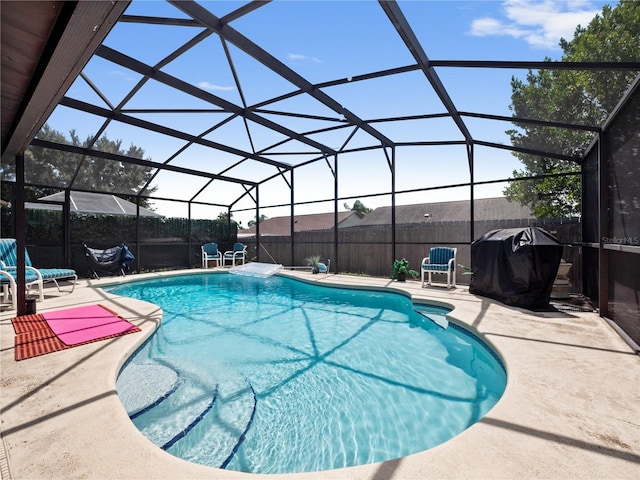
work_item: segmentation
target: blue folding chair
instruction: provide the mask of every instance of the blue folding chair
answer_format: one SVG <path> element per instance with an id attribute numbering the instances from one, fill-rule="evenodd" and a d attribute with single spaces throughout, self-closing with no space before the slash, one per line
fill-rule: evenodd
<path id="1" fill-rule="evenodd" d="M 425 275 L 428 275 L 427 285 L 431 285 L 432 274 L 440 274 L 447 275 L 447 287 L 456 287 L 456 257 L 457 249 L 448 247 L 435 247 L 430 249 L 429 256 L 424 258 L 421 263 L 421 275 L 422 287 L 425 287 Z"/>
<path id="2" fill-rule="evenodd" d="M 220 252 L 219 252 L 217 244 L 212 242 L 208 242 L 201 246 L 202 268 L 209 268 L 209 262 L 214 261 L 217 267 L 222 266 L 222 257 Z"/>
<path id="3" fill-rule="evenodd" d="M 235 243 L 232 250 L 224 252 L 223 259 L 223 264 L 225 267 L 228 261 L 234 266 L 237 264 L 244 264 L 247 251 L 246 245 L 239 243 Z"/>

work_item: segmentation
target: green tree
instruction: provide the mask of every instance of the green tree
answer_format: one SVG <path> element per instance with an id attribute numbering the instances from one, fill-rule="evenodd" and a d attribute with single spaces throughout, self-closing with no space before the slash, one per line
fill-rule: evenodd
<path id="1" fill-rule="evenodd" d="M 603 121 L 611 112 L 638 72 L 624 71 L 590 71 L 546 70 L 529 71 L 525 81 L 512 77 L 512 103 L 510 107 L 515 117 L 529 118 L 593 126 L 601 125 Z M 571 41 L 561 39 L 560 45 L 563 50 L 562 61 L 603 61 L 612 62 L 635 61 L 640 57 L 640 2 L 623 0 L 614 8 L 604 6 L 601 14 L 597 15 L 586 28 L 578 26 Z M 580 213 L 580 176 L 549 177 L 539 180 L 527 180 L 512 182 L 503 192 L 507 198 L 531 207 L 537 217 L 555 218 Z M 517 128 L 507 131 L 514 146 L 551 151 L 566 155 L 581 156 L 595 134 L 588 132 L 513 122 Z M 523 163 L 524 168 L 513 172 L 514 179 L 540 175 L 555 174 L 580 171 L 579 166 L 570 162 L 515 152 L 515 156 Z"/>
<path id="2" fill-rule="evenodd" d="M 216 219 L 216 221 L 225 225 L 229 223 L 234 226 L 234 223 L 237 227 L 240 224 L 234 220 L 233 219 L 233 214 L 229 215 L 229 213 L 225 212 L 221 212 Z"/>
<path id="3" fill-rule="evenodd" d="M 154 169 L 137 165 L 75 154 L 45 148 L 31 147 L 25 153 L 25 167 L 28 183 L 59 188 L 65 187 L 114 193 L 136 203 L 136 194 L 151 181 Z M 132 145 L 127 149 L 123 149 L 121 140 L 113 141 L 104 136 L 92 143 L 92 138 L 88 137 L 85 141 L 81 141 L 74 130 L 70 131 L 70 139 L 45 124 L 36 137 L 43 140 L 86 148 L 91 145 L 92 149 L 139 159 L 144 159 L 144 150 L 140 147 Z M 27 192 L 28 200 L 33 200 L 45 195 L 52 193 L 51 189 L 43 188 L 30 188 Z M 158 187 L 150 186 L 143 192 L 148 195 L 156 191 Z M 139 205 L 149 208 L 149 202 L 141 196 Z M 7 173 L 15 175 L 15 171 Z"/>
<path id="4" fill-rule="evenodd" d="M 371 208 L 367 208 L 360 200 L 356 200 L 351 208 L 346 201 L 343 206 L 347 210 L 357 211 L 363 218 L 365 216 L 372 211 L 372 209 Z"/>
<path id="5" fill-rule="evenodd" d="M 257 221 L 256 221 L 255 217 L 254 219 L 249 221 L 248 224 L 248 226 L 249 228 L 254 226 L 258 223 L 261 223 L 268 219 L 268 218 L 266 215 L 262 214 Z"/>

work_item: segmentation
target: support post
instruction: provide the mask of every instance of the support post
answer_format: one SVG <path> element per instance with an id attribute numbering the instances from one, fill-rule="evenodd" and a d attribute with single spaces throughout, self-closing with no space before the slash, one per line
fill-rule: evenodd
<path id="1" fill-rule="evenodd" d="M 475 210 L 474 206 L 475 202 L 474 191 L 475 186 L 474 183 L 474 149 L 472 143 L 467 143 L 467 150 L 469 166 L 470 174 L 470 245 L 475 239 Z"/>
<path id="2" fill-rule="evenodd" d="M 608 317 L 609 313 L 608 305 L 609 303 L 608 270 L 609 264 L 608 260 L 609 252 L 604 247 L 604 237 L 609 236 L 608 207 L 608 167 L 606 163 L 606 145 L 603 145 L 604 136 L 599 132 L 597 146 L 598 170 L 598 204 L 599 208 L 598 217 L 598 233 L 599 237 L 598 262 L 598 300 L 600 316 Z"/>
<path id="3" fill-rule="evenodd" d="M 339 257 L 338 249 L 339 247 L 338 220 L 338 200 L 339 196 L 338 167 L 338 154 L 335 154 L 334 157 L 334 249 L 333 247 L 334 272 L 338 273 Z"/>
<path id="4" fill-rule="evenodd" d="M 24 152 L 16 155 L 16 178 L 15 207 L 14 212 L 15 216 L 16 254 L 17 261 L 16 282 L 16 288 L 17 316 L 21 316 L 26 314 L 26 306 L 25 255 L 26 233 L 25 200 L 25 179 Z"/>
<path id="5" fill-rule="evenodd" d="M 292 168 L 291 173 L 290 183 L 291 181 L 290 190 L 290 236 L 291 240 L 290 249 L 290 265 L 295 265 L 295 256 L 294 258 L 295 250 L 295 233 L 294 228 L 295 228 L 294 205 L 295 198 L 294 185 L 294 172 Z"/>
<path id="6" fill-rule="evenodd" d="M 255 186 L 256 218 L 256 259 L 259 263 L 261 258 L 260 249 L 260 223 L 259 218 L 260 220 L 259 186 Z"/>
<path id="7" fill-rule="evenodd" d="M 192 240 L 192 211 L 191 213 L 192 205 L 191 200 L 189 200 L 188 204 L 188 225 L 187 229 L 188 239 L 188 268 L 193 268 L 193 261 L 191 256 L 192 250 L 193 252 L 192 245 L 193 241 Z"/>
<path id="8" fill-rule="evenodd" d="M 64 263 L 65 267 L 70 268 L 71 266 L 71 193 L 69 188 L 66 188 L 62 214 L 63 226 L 63 247 Z"/>
<path id="9" fill-rule="evenodd" d="M 391 222 L 392 244 L 392 255 L 391 262 L 393 262 L 397 259 L 396 236 L 396 165 L 395 152 L 396 154 L 395 146 L 392 146 L 391 159 L 391 204 L 392 208 L 391 213 Z"/>

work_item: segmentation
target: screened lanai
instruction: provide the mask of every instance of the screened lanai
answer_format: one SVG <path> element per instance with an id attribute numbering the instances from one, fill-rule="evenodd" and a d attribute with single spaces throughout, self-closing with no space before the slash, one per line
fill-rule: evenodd
<path id="1" fill-rule="evenodd" d="M 397 2 L 393 1 L 263 2 L 119 1 L 113 2 L 2 2 L 2 199 L 11 202 L 12 234 L 25 245 L 29 221 L 24 206 L 31 189 L 48 189 L 47 193 L 65 192 L 58 243 L 64 262 L 71 265 L 79 239 L 73 236 L 69 200 L 72 191 L 118 194 L 169 218 L 185 218 L 188 224 L 184 255 L 175 266 L 190 266 L 202 238 L 195 235 L 195 221 L 221 216 L 245 224 L 264 217 L 290 216 L 291 234 L 280 262 L 293 265 L 309 253 L 305 239 L 293 235 L 296 215 L 334 212 L 334 227 L 320 248 L 337 271 L 378 274 L 352 265 L 352 249 L 380 248 L 383 264 L 414 255 L 435 242 L 456 246 L 463 252 L 482 234 L 475 219 L 478 199 L 502 196 L 504 189 L 516 182 L 543 183 L 555 178 L 582 178 L 582 211 L 558 222 L 577 225 L 578 237 L 565 241 L 580 274 L 578 290 L 597 303 L 603 316 L 611 318 L 638 342 L 639 203 L 638 198 L 638 59 L 596 48 L 586 61 L 565 61 L 558 55 L 552 59 L 502 33 L 498 47 L 481 27 L 500 20 L 488 17 L 480 2 Z M 523 80 L 532 72 L 595 72 L 617 97 L 608 100 L 614 107 L 599 123 L 585 122 L 581 102 L 554 108 L 515 112 L 511 109 L 512 80 Z M 396 219 L 396 207 L 463 199 L 469 220 L 449 238 L 406 237 Z M 357 200 L 372 208 L 391 206 L 385 238 L 363 231 L 348 238 L 338 233 L 338 213 Z M 168 252 L 165 246 L 155 247 L 139 216 L 124 227 L 141 260 Z M 556 168 L 532 177 L 514 178 L 522 165 L 516 154 L 556 162 Z M 570 152 L 551 137 L 523 133 L 561 131 L 588 139 Z M 260 261 L 277 246 L 266 246 L 257 221 L 254 259 Z M 595 2 L 590 19 L 607 3 Z M 53 169 L 40 169 L 42 157 Z"/>

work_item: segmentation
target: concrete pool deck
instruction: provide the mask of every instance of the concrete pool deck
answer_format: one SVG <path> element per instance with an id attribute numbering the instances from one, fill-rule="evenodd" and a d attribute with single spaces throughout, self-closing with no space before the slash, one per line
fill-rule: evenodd
<path id="1" fill-rule="evenodd" d="M 302 480 L 363 479 L 367 480 L 472 478 L 483 479 L 640 479 L 640 359 L 604 319 L 594 313 L 567 311 L 533 313 L 469 294 L 466 286 L 450 291 L 442 287 L 421 288 L 419 282 L 411 281 L 401 284 L 386 279 L 343 275 L 315 275 L 305 272 L 285 272 L 291 276 L 322 284 L 402 289 L 416 300 L 426 299 L 455 306 L 451 317 L 483 338 L 502 356 L 508 371 L 508 385 L 499 403 L 480 421 L 446 443 L 417 454 L 390 461 L 337 470 L 302 474 L 278 475 L 246 474 L 195 465 L 169 455 L 142 436 L 130 421 L 116 394 L 115 382 L 118 371 L 128 355 L 152 333 L 161 320 L 162 312 L 154 305 L 105 293 L 96 286 L 114 283 L 113 278 L 96 281 L 81 280 L 72 294 L 47 288 L 45 301 L 37 303 L 38 312 L 97 303 L 107 306 L 140 327 L 142 332 L 85 345 L 17 362 L 14 358 L 14 331 L 10 320 L 16 313 L 4 306 L 0 318 L 0 390 L 2 445 L 0 449 L 0 470 L 3 479 L 298 479 Z M 148 274 L 129 276 L 124 281 L 158 277 L 167 274 Z M 169 274 L 208 272 L 188 270 Z"/>

